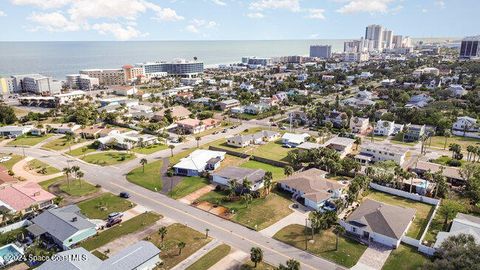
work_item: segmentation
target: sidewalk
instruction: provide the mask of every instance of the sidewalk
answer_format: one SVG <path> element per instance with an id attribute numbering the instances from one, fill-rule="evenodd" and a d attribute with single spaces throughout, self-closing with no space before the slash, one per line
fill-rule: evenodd
<path id="1" fill-rule="evenodd" d="M 309 212 L 305 212 L 297 210 L 298 209 L 293 209 L 290 207 L 293 211 L 291 214 L 285 217 L 274 224 L 260 231 L 261 234 L 268 237 L 272 237 L 279 231 L 285 227 L 294 224 L 305 225 L 305 221 L 308 216 L 309 216 Z"/>
<path id="2" fill-rule="evenodd" d="M 63 175 L 63 173 L 61 172 L 49 175 L 45 175 L 33 174 L 25 170 L 24 167 L 28 165 L 26 164 L 30 161 L 34 159 L 30 157 L 26 157 L 15 164 L 13 165 L 12 170 L 15 174 L 16 177 L 20 177 L 27 180 L 28 181 L 32 181 L 37 183 L 55 178 Z"/>
<path id="3" fill-rule="evenodd" d="M 212 250 L 220 244 L 219 240 L 214 239 L 213 240 L 187 258 L 180 263 L 171 269 L 174 270 L 180 270 L 185 269 L 194 263 L 207 253 Z"/>

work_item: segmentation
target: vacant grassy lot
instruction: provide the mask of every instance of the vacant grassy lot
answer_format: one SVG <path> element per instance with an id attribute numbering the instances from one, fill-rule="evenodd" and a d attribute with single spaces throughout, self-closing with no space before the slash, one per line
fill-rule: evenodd
<path id="1" fill-rule="evenodd" d="M 7 144 L 7 145 L 16 146 L 33 146 L 53 136 L 53 134 L 48 134 L 44 136 L 24 135 L 23 135 L 8 143 Z"/>
<path id="2" fill-rule="evenodd" d="M 75 140 L 68 141 L 66 138 L 67 137 L 62 137 L 55 140 L 49 142 L 42 146 L 44 148 L 53 150 L 57 151 L 66 149 L 75 144 L 81 143 L 86 141 L 85 139 L 79 138 L 75 138 Z"/>
<path id="3" fill-rule="evenodd" d="M 96 192 L 100 189 L 84 180 L 78 180 L 70 178 L 70 184 L 65 180 L 61 182 L 59 186 L 60 190 L 72 196 L 83 196 L 91 194 Z M 62 178 L 65 176 L 61 176 Z"/>
<path id="4" fill-rule="evenodd" d="M 163 244 L 160 236 L 157 232 L 152 234 L 147 238 L 163 251 L 159 255 L 163 261 L 162 269 L 170 269 L 200 249 L 206 244 L 211 241 L 211 238 L 206 238 L 205 234 L 194 230 L 182 224 L 176 223 L 167 227 L 167 233 L 165 236 Z M 181 241 L 186 244 L 181 253 L 179 252 L 178 245 Z"/>
<path id="5" fill-rule="evenodd" d="M 0 165 L 4 167 L 8 170 L 12 170 L 12 167 L 18 162 L 24 158 L 23 156 L 13 154 L 9 155 L 5 154 L 0 154 L 0 157 L 9 156 L 11 157 L 11 159 L 7 161 L 0 163 Z"/>
<path id="6" fill-rule="evenodd" d="M 255 198 L 247 207 L 245 202 L 240 199 L 233 201 L 227 201 L 227 192 L 214 190 L 199 198 L 198 201 L 206 201 L 213 204 L 219 204 L 234 212 L 232 220 L 237 222 L 252 229 L 261 230 L 275 223 L 291 213 L 293 212 L 288 206 L 292 203 L 290 200 L 279 193 L 272 192 L 265 198 Z"/>
<path id="7" fill-rule="evenodd" d="M 126 176 L 128 181 L 153 191 L 160 191 L 163 185 L 160 170 L 163 164 L 162 160 L 158 160 L 145 165 L 145 169 L 141 166 L 136 168 L 130 172 Z"/>
<path id="8" fill-rule="evenodd" d="M 140 154 L 144 154 L 146 155 L 150 154 L 163 150 L 168 149 L 168 145 L 164 144 L 158 144 L 154 145 L 147 146 L 140 148 L 136 148 L 132 149 L 132 151 Z"/>
<path id="9" fill-rule="evenodd" d="M 387 260 L 381 270 L 418 270 L 423 269 L 423 266 L 429 259 L 420 253 L 418 252 L 417 248 L 401 244 L 398 248 L 392 251 Z"/>
<path id="10" fill-rule="evenodd" d="M 262 169 L 266 171 L 272 172 L 273 177 L 273 181 L 277 181 L 285 178 L 286 177 L 284 173 L 284 168 L 275 166 L 268 164 L 252 160 L 250 160 L 240 165 L 240 167 L 255 169 Z"/>
<path id="11" fill-rule="evenodd" d="M 478 139 L 464 137 L 458 136 L 453 136 L 449 138 L 447 138 L 446 150 L 447 149 L 448 150 L 450 144 L 456 143 L 460 145 L 462 147 L 462 151 L 466 151 L 466 147 L 469 145 L 478 146 L 480 146 L 480 140 Z M 445 141 L 445 137 L 443 136 L 433 136 L 431 139 L 431 146 L 443 149 L 444 147 Z"/>
<path id="12" fill-rule="evenodd" d="M 82 160 L 86 161 L 86 162 L 103 166 L 106 166 L 118 164 L 135 158 L 134 154 L 115 152 L 106 152 L 104 153 L 100 153 L 88 155 L 82 158 Z"/>
<path id="13" fill-rule="evenodd" d="M 37 173 L 41 174 L 42 169 L 45 168 L 45 173 L 42 174 L 44 175 L 49 175 L 54 174 L 59 172 L 61 171 L 39 160 L 35 159 L 33 159 L 26 164 L 27 168 L 28 169 Z"/>
<path id="14" fill-rule="evenodd" d="M 199 177 L 184 177 L 181 182 L 177 184 L 169 194 L 169 196 L 175 199 L 178 199 L 183 197 L 193 192 L 210 184 L 209 180 L 205 178 Z"/>
<path id="15" fill-rule="evenodd" d="M 214 265 L 219 261 L 229 254 L 231 247 L 225 244 L 223 244 L 218 246 L 203 256 L 193 264 L 186 268 L 186 270 L 206 270 L 213 266 Z"/>
<path id="16" fill-rule="evenodd" d="M 242 148 L 233 147 L 227 144 L 225 139 L 221 139 L 210 144 L 209 145 L 226 149 L 232 151 L 253 155 L 268 159 L 286 162 L 287 153 L 293 149 L 289 148 L 283 148 L 280 140 L 274 141 L 269 142 L 263 145 L 254 145 Z"/>
<path id="17" fill-rule="evenodd" d="M 314 236 L 314 243 L 308 243 L 308 251 L 311 253 L 329 260 L 346 267 L 351 267 L 355 265 L 367 247 L 357 242 L 341 236 L 339 238 L 339 243 L 338 250 L 336 250 L 336 235 L 330 230 L 322 231 Z M 274 238 L 278 240 L 301 249 L 305 249 L 305 226 L 296 224 L 285 227 L 274 235 Z M 308 233 L 307 236 L 310 241 L 311 238 L 311 233 Z"/>
<path id="18" fill-rule="evenodd" d="M 366 198 L 372 199 L 381 202 L 392 205 L 395 205 L 408 208 L 412 208 L 416 210 L 415 218 L 406 235 L 419 240 L 422 234 L 425 229 L 431 214 L 432 214 L 435 206 L 400 197 L 372 190 L 369 190 Z"/>
<path id="19" fill-rule="evenodd" d="M 128 200 L 119 197 L 110 193 L 105 193 L 97 197 L 81 202 L 77 204 L 83 214 L 89 218 L 94 219 L 107 219 L 108 214 L 115 212 L 123 212 L 128 210 L 134 207 L 135 205 L 134 203 Z"/>
<path id="20" fill-rule="evenodd" d="M 68 152 L 66 153 L 72 156 L 76 156 L 75 157 L 88 154 L 97 151 L 97 148 L 92 144 L 90 144 L 90 145 L 74 149 L 74 150 Z"/>
<path id="21" fill-rule="evenodd" d="M 139 231 L 151 225 L 160 219 L 162 216 L 152 212 L 146 212 L 132 218 L 113 227 L 101 232 L 97 235 L 90 238 L 80 244 L 84 248 L 90 251 L 98 248 L 116 239 L 126 235 L 134 232 Z"/>

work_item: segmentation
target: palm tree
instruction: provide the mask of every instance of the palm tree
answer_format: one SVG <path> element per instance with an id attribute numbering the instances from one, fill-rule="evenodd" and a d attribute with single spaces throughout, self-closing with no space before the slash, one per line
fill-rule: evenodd
<path id="1" fill-rule="evenodd" d="M 468 145 L 467 148 L 467 161 L 471 161 L 469 160 L 471 159 L 473 154 L 475 151 L 475 147 L 471 145 Z M 474 160 L 475 162 L 475 159 Z"/>
<path id="2" fill-rule="evenodd" d="M 356 148 L 354 149 L 358 150 L 358 148 L 362 141 L 361 137 L 356 137 L 355 140 L 355 142 L 354 142 L 356 146 Z"/>
<path id="3" fill-rule="evenodd" d="M 81 179 L 83 178 L 84 174 L 82 171 L 77 171 L 76 174 L 77 180 L 79 181 L 80 189 L 82 186 L 82 181 Z"/>
<path id="4" fill-rule="evenodd" d="M 145 171 L 145 166 L 148 162 L 146 158 L 142 158 L 140 161 L 140 163 L 142 166 L 143 174 Z"/>
<path id="5" fill-rule="evenodd" d="M 281 270 L 300 270 L 300 262 L 299 262 L 294 259 L 289 259 L 286 263 L 286 267 L 281 264 L 278 269 Z"/>
<path id="6" fill-rule="evenodd" d="M 200 136 L 196 136 L 195 139 L 197 143 L 197 148 L 199 148 L 199 142 L 201 139 L 201 137 Z"/>
<path id="7" fill-rule="evenodd" d="M 290 166 L 288 165 L 284 167 L 284 174 L 287 176 L 289 176 L 293 174 L 293 168 Z"/>
<path id="8" fill-rule="evenodd" d="M 186 244 L 186 243 L 182 241 L 178 243 L 177 246 L 179 250 L 179 254 L 177 255 L 181 255 L 182 249 L 185 248 Z"/>
<path id="9" fill-rule="evenodd" d="M 273 180 L 273 176 L 272 172 L 268 171 L 267 171 L 263 179 L 264 179 L 264 187 L 266 195 L 268 195 L 270 192 L 273 184 L 272 181 Z"/>
<path id="10" fill-rule="evenodd" d="M 336 235 L 336 249 L 334 250 L 338 250 L 339 240 L 339 235 L 344 234 L 346 230 L 345 229 L 344 227 L 339 224 L 336 224 L 334 228 L 334 231 Z"/>
<path id="11" fill-rule="evenodd" d="M 252 182 L 245 177 L 243 180 L 242 185 L 243 189 L 242 190 L 242 194 L 246 189 L 249 192 L 252 188 Z"/>
<path id="12" fill-rule="evenodd" d="M 158 233 L 159 234 L 161 238 L 161 239 L 162 244 L 167 233 L 167 228 L 164 226 L 163 226 L 159 228 Z"/>
<path id="13" fill-rule="evenodd" d="M 261 248 L 257 247 L 252 247 L 250 251 L 250 259 L 254 264 L 254 268 L 256 268 L 258 263 L 262 262 L 263 258 L 263 251 Z"/>
<path id="14" fill-rule="evenodd" d="M 69 177 L 72 172 L 71 168 L 66 167 L 62 169 L 62 171 L 65 175 L 67 180 L 68 187 L 70 190 L 70 184 Z"/>
<path id="15" fill-rule="evenodd" d="M 444 140 L 444 145 L 443 149 L 445 150 L 447 145 L 448 138 L 451 137 L 451 133 L 450 130 L 445 130 L 444 132 L 445 142 Z"/>
<path id="16" fill-rule="evenodd" d="M 173 149 L 176 147 L 173 145 L 169 145 L 168 147 L 170 148 L 171 152 L 171 157 L 173 157 Z"/>
<path id="17" fill-rule="evenodd" d="M 249 193 L 245 193 L 247 194 L 242 195 L 242 199 L 245 201 L 246 207 L 247 209 L 249 205 L 249 203 L 253 200 L 253 196 Z"/>
<path id="18" fill-rule="evenodd" d="M 65 136 L 65 140 L 69 146 L 69 150 L 71 153 L 71 141 L 73 141 L 75 137 L 74 136 L 72 133 L 66 133 Z"/>
<path id="19" fill-rule="evenodd" d="M 81 152 L 82 150 L 83 157 L 85 157 L 86 151 L 89 149 L 86 147 L 82 147 Z"/>

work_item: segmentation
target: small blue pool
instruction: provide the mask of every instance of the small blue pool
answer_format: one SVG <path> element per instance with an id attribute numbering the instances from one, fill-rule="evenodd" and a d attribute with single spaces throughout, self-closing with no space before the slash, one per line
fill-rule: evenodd
<path id="1" fill-rule="evenodd" d="M 12 262 L 19 260 L 23 254 L 23 250 L 15 245 L 13 244 L 9 244 L 2 247 L 0 247 L 0 266 L 2 265 L 6 265 Z"/>

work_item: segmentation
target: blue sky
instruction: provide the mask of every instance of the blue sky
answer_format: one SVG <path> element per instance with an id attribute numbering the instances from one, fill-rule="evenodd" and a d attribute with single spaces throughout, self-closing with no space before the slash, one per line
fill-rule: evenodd
<path id="1" fill-rule="evenodd" d="M 460 37 L 479 34 L 480 22 L 478 18 L 480 0 L 239 0 L 0 0 L 0 9 L 1 41 L 88 40 L 255 40 L 278 39 L 328 39 L 357 38 L 363 35 L 365 26 L 369 24 L 381 24 L 399 34 L 417 37 Z"/>

